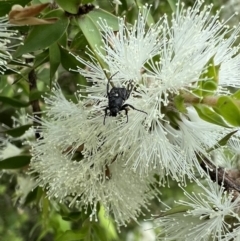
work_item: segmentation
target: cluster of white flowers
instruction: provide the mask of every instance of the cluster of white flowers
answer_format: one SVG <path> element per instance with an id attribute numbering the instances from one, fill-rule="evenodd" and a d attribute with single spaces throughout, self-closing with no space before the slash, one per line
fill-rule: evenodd
<path id="1" fill-rule="evenodd" d="M 92 211 L 91 215 L 96 217 L 97 205 L 100 201 L 108 214 L 112 214 L 119 225 L 124 225 L 131 219 L 135 219 L 142 212 L 141 207 L 146 208 L 155 191 L 151 184 L 155 183 L 154 174 L 159 175 L 159 184 L 164 184 L 169 177 L 178 181 L 184 181 L 186 176 L 191 177 L 196 169 L 203 175 L 196 153 L 208 155 L 207 150 L 212 147 L 231 130 L 208 122 L 201 119 L 194 108 L 189 104 L 181 114 L 174 104 L 175 97 L 183 93 L 192 94 L 197 87 L 199 81 L 208 81 L 204 76 L 211 60 L 220 65 L 219 80 L 219 87 L 215 92 L 222 91 L 222 87 L 239 85 L 234 79 L 236 75 L 239 59 L 236 55 L 239 47 L 232 47 L 239 32 L 240 28 L 229 29 L 226 25 L 219 20 L 219 11 L 213 17 L 211 11 L 212 6 L 203 6 L 203 1 L 196 1 L 193 7 L 186 9 L 179 2 L 176 13 L 172 16 L 171 26 L 166 15 L 146 30 L 147 20 L 150 8 L 144 7 L 142 12 L 131 28 L 127 26 L 124 19 L 119 19 L 119 30 L 117 34 L 108 25 L 105 20 L 99 20 L 99 26 L 102 32 L 103 46 L 88 53 L 89 61 L 76 57 L 86 67 L 78 69 L 79 73 L 85 77 L 90 84 L 76 93 L 76 102 L 68 101 L 57 85 L 51 95 L 45 98 L 46 108 L 46 118 L 41 121 L 41 125 L 38 129 L 41 136 L 36 142 L 31 143 L 32 149 L 31 173 L 38 173 L 37 183 L 46 189 L 49 198 L 55 198 L 60 201 L 87 211 L 89 207 Z M 124 88 L 132 90 L 129 97 L 124 104 L 129 107 L 129 111 L 121 106 L 116 106 L 118 115 L 113 117 L 108 103 L 107 86 L 110 81 L 110 88 Z M 198 218 L 198 226 L 192 229 L 201 233 L 207 227 L 202 225 L 203 220 Z M 220 218 L 217 218 L 215 232 L 218 237 L 224 228 L 218 226 Z M 222 203 L 218 208 L 218 212 L 210 208 L 206 215 L 211 216 L 213 212 L 220 213 Z M 236 62 L 234 72 L 229 77 L 229 66 Z M 231 206 L 230 198 L 227 197 L 221 201 Z M 180 221 L 179 229 L 184 233 L 183 225 Z M 121 99 L 120 92 L 114 98 Z M 103 70 L 102 65 L 108 66 Z M 226 34 L 230 35 L 226 41 Z M 173 225 L 172 230 L 177 231 Z M 192 210 L 192 215 L 196 215 Z"/>
<path id="2" fill-rule="evenodd" d="M 239 236 L 240 222 L 239 210 L 240 196 L 235 196 L 234 192 L 230 193 L 226 192 L 225 188 L 215 183 L 206 176 L 206 182 L 204 186 L 199 180 L 195 180 L 198 187 L 198 191 L 190 193 L 184 190 L 184 195 L 186 196 L 186 200 L 181 200 L 176 202 L 177 205 L 183 206 L 182 210 L 169 215 L 163 216 L 157 219 L 156 220 L 157 227 L 161 229 L 161 235 L 163 240 L 181 240 L 188 241 L 192 240 L 201 241 L 216 240 L 220 241 L 225 240 L 225 241 L 236 240 L 235 237 Z"/>
<path id="3" fill-rule="evenodd" d="M 7 68 L 7 64 L 12 58 L 11 54 L 12 46 L 10 45 L 11 41 L 11 39 L 16 39 L 15 36 L 17 32 L 13 30 L 9 29 L 10 25 L 8 22 L 8 19 L 5 17 L 0 17 L 0 74 L 4 74 Z"/>

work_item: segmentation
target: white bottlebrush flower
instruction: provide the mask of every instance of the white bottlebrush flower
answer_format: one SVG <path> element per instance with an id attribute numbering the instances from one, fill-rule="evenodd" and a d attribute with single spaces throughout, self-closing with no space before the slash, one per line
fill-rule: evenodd
<path id="1" fill-rule="evenodd" d="M 199 192 L 195 192 L 189 193 L 186 191 L 183 192 L 186 197 L 186 201 L 177 201 L 176 203 L 187 209 L 183 212 L 181 212 L 164 216 L 157 219 L 157 226 L 160 227 L 160 235 L 165 236 L 165 240 L 183 240 L 188 241 L 192 240 L 201 241 L 207 241 L 211 240 L 216 241 L 225 240 L 226 235 L 232 232 L 232 228 L 239 226 L 240 224 L 239 208 L 240 196 L 235 197 L 232 193 L 228 193 L 223 186 L 219 186 L 207 177 L 206 176 L 207 181 L 206 186 L 201 184 L 199 180 L 195 180 L 199 188 Z M 226 239 L 227 241 L 232 239 Z"/>
<path id="2" fill-rule="evenodd" d="M 156 193 L 150 186 L 154 179 L 150 177 L 144 179 L 133 173 L 128 169 L 123 168 L 121 164 L 114 160 L 108 167 L 100 157 L 97 161 L 90 158 L 86 159 L 77 160 L 63 153 L 61 149 L 57 148 L 54 143 L 46 149 L 45 143 L 47 137 L 33 144 L 33 158 L 31 164 L 32 172 L 37 172 L 38 177 L 35 182 L 46 189 L 48 198 L 54 198 L 71 206 L 74 206 L 81 210 L 87 211 L 89 207 L 91 211 L 90 218 L 97 221 L 97 205 L 100 203 L 105 208 L 107 216 L 113 215 L 114 219 L 119 226 L 127 224 L 131 219 L 135 220 L 142 213 L 142 209 L 148 210 L 148 203 Z"/>
<path id="3" fill-rule="evenodd" d="M 12 58 L 10 51 L 11 53 L 11 47 L 9 47 L 10 42 L 11 44 L 11 39 L 14 39 L 15 34 L 16 36 L 16 31 L 10 30 L 8 29 L 10 26 L 6 17 L 0 17 L 0 74 L 4 74 L 4 73 L 7 68 L 7 64 Z"/>
<path id="4" fill-rule="evenodd" d="M 228 19 L 231 18 L 229 22 L 230 25 L 235 25 L 239 23 L 239 15 L 238 15 L 240 11 L 240 2 L 237 0 L 230 0 L 226 1 L 222 1 L 224 5 L 224 11 L 222 11 L 222 15 L 224 19 Z"/>
<path id="5" fill-rule="evenodd" d="M 239 130 L 233 135 L 232 135 L 227 144 L 224 148 L 220 148 L 219 150 L 215 150 L 216 155 L 214 159 L 216 160 L 214 162 L 220 166 L 226 169 L 229 175 L 233 177 L 233 179 L 239 182 L 240 174 L 240 148 L 240 139 Z"/>
<path id="6" fill-rule="evenodd" d="M 96 216 L 96 208 L 99 201 L 103 204 L 106 211 L 112 214 L 119 225 L 125 225 L 131 218 L 135 219 L 139 215 L 141 207 L 146 207 L 150 197 L 147 193 L 152 182 L 152 173 L 156 172 L 159 176 L 159 182 L 163 183 L 170 177 L 179 181 L 184 181 L 186 176 L 192 177 L 195 166 L 201 172 L 195 152 L 204 153 L 226 134 L 226 130 L 222 127 L 207 123 L 199 118 L 194 109 L 187 107 L 187 113 L 180 114 L 174 104 L 174 97 L 182 91 L 191 92 L 201 78 L 201 74 L 205 71 L 208 62 L 216 53 L 218 48 L 223 42 L 224 35 L 227 30 L 218 20 L 218 13 L 212 18 L 210 14 L 211 7 L 205 7 L 201 12 L 202 2 L 198 1 L 193 7 L 185 10 L 179 5 L 176 13 L 173 17 L 172 26 L 161 20 L 146 31 L 146 21 L 149 9 L 145 9 L 143 15 L 139 15 L 133 27 L 129 30 L 123 20 L 119 21 L 119 33 L 115 34 L 103 19 L 99 21 L 104 41 L 103 49 L 107 56 L 102 55 L 99 49 L 94 50 L 98 57 L 93 56 L 94 52 L 89 54 L 90 62 L 77 57 L 79 61 L 86 65 L 86 69 L 79 69 L 80 73 L 88 79 L 92 86 L 86 87 L 87 97 L 77 94 L 76 102 L 67 101 L 59 88 L 55 88 L 52 95 L 45 98 L 46 105 L 46 118 L 41 121 L 41 125 L 38 129 L 42 138 L 31 144 L 33 157 L 31 163 L 32 172 L 38 174 L 37 183 L 46 189 L 48 196 L 83 209 L 92 208 L 92 216 Z M 125 88 L 131 92 L 128 99 L 120 98 L 129 107 L 133 106 L 133 110 L 121 109 L 121 105 L 117 107 L 117 116 L 110 116 L 109 101 L 107 94 L 107 79 L 105 72 L 111 77 L 112 86 Z M 109 69 L 103 70 L 97 58 L 101 58 Z M 152 62 L 153 55 L 158 62 Z M 119 100 L 120 91 L 115 97 Z"/>
<path id="7" fill-rule="evenodd" d="M 238 26 L 231 29 L 231 27 L 228 34 L 230 38 L 224 39 L 222 40 L 213 59 L 214 65 L 219 66 L 218 77 L 217 76 L 218 86 L 219 90 L 221 91 L 223 86 L 223 88 L 231 86 L 232 87 L 239 88 L 240 84 L 240 79 L 238 73 L 240 65 L 239 45 L 236 46 L 236 41 L 237 41 L 240 30 L 240 25 L 238 25 Z M 224 92 L 227 93 L 227 90 Z"/>
<path id="8" fill-rule="evenodd" d="M 152 24 L 147 31 L 146 28 L 147 20 L 150 9 L 145 6 L 143 8 L 142 14 L 139 12 L 138 18 L 130 29 L 125 22 L 125 19 L 119 19 L 119 29 L 117 33 L 109 26 L 105 20 L 101 19 L 99 21 L 99 26 L 102 32 L 103 44 L 100 49 L 95 49 L 96 53 L 108 67 L 106 71 L 109 75 L 113 75 L 118 72 L 117 77 L 112 79 L 112 80 L 116 86 L 120 86 L 128 80 L 140 81 L 143 71 L 144 64 L 151 58 L 158 54 L 163 41 L 167 41 L 161 37 L 162 25 L 162 18 L 156 24 Z M 107 78 L 103 78 L 104 72 L 98 69 L 101 65 L 97 63 L 91 53 L 90 57 L 93 63 L 87 62 L 83 59 L 79 57 L 75 57 L 89 68 L 88 70 L 79 68 L 78 71 L 90 81 L 94 83 L 97 82 L 100 94 L 105 93 L 106 88 Z M 88 92 L 92 92 L 91 87 Z M 105 55 L 101 52 L 106 52 L 106 55 Z M 104 86 L 103 89 L 100 87 Z"/>
<path id="9" fill-rule="evenodd" d="M 238 88 L 240 87 L 240 78 L 238 72 L 239 72 L 240 64 L 240 53 L 232 58 L 223 62 L 220 67 L 219 72 L 219 86 L 223 87 L 227 87 L 229 86 L 233 87 Z"/>
<path id="10" fill-rule="evenodd" d="M 159 79 L 159 88 L 166 90 L 178 92 L 181 88 L 187 90 L 196 84 L 209 60 L 214 56 L 221 45 L 227 30 L 225 30 L 225 26 L 219 21 L 219 11 L 213 16 L 211 10 L 213 5 L 202 6 L 204 2 L 202 1 L 196 1 L 193 7 L 185 9 L 183 4 L 178 3 L 176 12 L 171 21 L 171 25 L 169 26 L 166 20 L 166 28 L 163 29 L 166 31 L 166 37 L 170 40 L 164 43 L 163 47 L 160 50 L 161 59 L 157 62 L 151 62 L 152 69 L 151 73 L 155 78 Z"/>
<path id="11" fill-rule="evenodd" d="M 228 146 L 230 149 L 234 154 L 239 156 L 240 154 L 240 130 L 239 130 L 229 139 L 228 144 Z"/>
<path id="12" fill-rule="evenodd" d="M 234 227 L 232 232 L 226 234 L 226 236 L 221 240 L 224 241 L 240 241 L 240 226 L 236 227 Z"/>
<path id="13" fill-rule="evenodd" d="M 207 150 L 213 147 L 220 140 L 229 133 L 229 130 L 222 127 L 205 121 L 201 119 L 198 115 L 196 110 L 192 107 L 186 107 L 187 113 L 180 115 L 180 120 L 177 121 L 179 128 L 179 130 L 170 129 L 171 135 L 169 133 L 169 137 L 172 143 L 179 146 L 182 154 L 184 158 L 184 163 L 186 167 L 197 168 L 200 174 L 203 170 L 199 164 L 199 161 L 195 153 L 201 153 L 206 156 L 208 155 Z"/>
<path id="14" fill-rule="evenodd" d="M 48 120 L 42 122 L 43 136 L 48 142 L 46 146 L 54 143 L 64 151 L 68 151 L 72 156 L 78 148 L 82 146 L 84 158 L 99 156 L 109 164 L 115 155 L 116 161 L 120 162 L 143 176 L 154 170 L 162 174 L 160 179 L 164 182 L 165 176 L 169 175 L 176 180 L 183 180 L 186 173 L 189 177 L 198 162 L 194 153 L 198 151 L 204 153 L 206 148 L 212 147 L 226 133 L 225 129 L 202 121 L 193 119 L 193 114 L 191 110 L 179 119 L 179 114 L 173 103 L 174 94 L 178 94 L 180 89 L 191 91 L 193 85 L 198 81 L 208 62 L 216 53 L 218 48 L 223 42 L 225 27 L 218 21 L 219 13 L 211 18 L 210 11 L 212 6 L 201 9 L 203 3 L 199 0 L 193 7 L 186 10 L 179 4 L 178 9 L 172 20 L 172 26 L 168 25 L 166 20 L 160 20 L 155 25 L 151 25 L 148 31 L 145 30 L 149 9 L 145 8 L 143 15 L 139 14 L 137 20 L 132 28 L 128 29 L 123 20 L 119 20 L 119 31 L 116 35 L 103 19 L 98 22 L 102 31 L 102 35 L 105 41 L 103 48 L 107 56 L 102 55 L 99 49 L 95 50 L 108 67 L 107 73 L 113 76 L 111 82 L 114 86 L 130 88 L 134 87 L 129 97 L 124 103 L 147 113 L 130 110 L 127 117 L 124 112 L 116 117 L 108 117 L 110 110 L 105 108 L 109 104 L 106 96 L 107 86 L 107 80 L 105 73 L 93 52 L 89 54 L 90 59 L 89 63 L 77 56 L 79 61 L 86 65 L 87 69 L 79 69 L 80 73 L 93 83 L 91 87 L 87 87 L 88 97 L 82 101 L 83 96 L 79 95 L 77 104 L 67 101 L 58 89 L 52 97 L 46 98 Z M 203 134 L 196 135 L 198 130 L 204 128 Z M 155 63 L 151 61 L 153 56 L 160 60 Z M 175 119 L 176 126 L 171 122 L 171 118 Z M 148 69 L 147 62 L 151 65 L 152 69 Z M 109 151 L 105 152 L 99 150 L 104 148 Z M 108 112 L 107 116 L 103 117 L 106 110 Z M 185 41 L 180 40 L 184 37 Z M 198 127 L 194 127 L 197 123 Z"/>

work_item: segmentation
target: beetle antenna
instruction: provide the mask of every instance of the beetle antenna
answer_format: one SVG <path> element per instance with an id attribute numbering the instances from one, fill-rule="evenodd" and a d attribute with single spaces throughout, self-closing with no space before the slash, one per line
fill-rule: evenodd
<path id="1" fill-rule="evenodd" d="M 108 80 L 108 83 L 110 83 L 110 80 L 120 71 L 118 71 L 111 76 L 110 77 Z"/>

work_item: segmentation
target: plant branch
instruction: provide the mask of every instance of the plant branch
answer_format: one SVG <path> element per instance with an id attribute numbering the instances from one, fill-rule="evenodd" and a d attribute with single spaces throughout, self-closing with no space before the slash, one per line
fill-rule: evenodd
<path id="1" fill-rule="evenodd" d="M 211 180 L 215 181 L 216 182 L 220 185 L 224 185 L 222 186 L 228 191 L 234 190 L 240 193 L 240 186 L 236 181 L 232 179 L 226 171 L 222 167 L 218 167 L 211 162 L 208 158 L 204 156 L 204 157 L 197 153 L 198 158 L 202 160 L 201 164 L 200 164 L 204 171 L 210 176 Z"/>
<path id="2" fill-rule="evenodd" d="M 30 93 L 36 90 L 37 90 L 37 83 L 35 71 L 33 68 L 28 75 L 29 85 L 29 87 Z M 30 102 L 32 107 L 33 114 L 35 119 L 41 120 L 41 111 L 40 107 L 39 102 L 38 100 L 34 100 Z M 36 131 L 36 130 L 41 124 L 33 120 L 33 126 L 35 127 L 35 135 L 36 139 L 41 139 L 40 133 Z"/>

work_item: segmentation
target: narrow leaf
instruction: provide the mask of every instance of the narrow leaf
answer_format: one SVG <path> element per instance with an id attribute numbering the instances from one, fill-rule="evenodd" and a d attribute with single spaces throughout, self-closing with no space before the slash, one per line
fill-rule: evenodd
<path id="1" fill-rule="evenodd" d="M 239 107 L 235 104 L 232 98 L 227 96 L 223 96 L 219 98 L 217 103 L 217 107 L 220 113 L 224 118 L 227 122 L 234 126 L 240 126 L 240 111 Z"/>
<path id="2" fill-rule="evenodd" d="M 26 166 L 30 163 L 31 157 L 32 156 L 26 155 L 20 155 L 18 156 L 10 157 L 5 159 L 1 161 L 0 162 L 0 169 L 16 169 L 21 168 Z"/>
<path id="3" fill-rule="evenodd" d="M 169 210 L 165 212 L 161 212 L 163 213 L 161 214 L 156 218 L 167 216 L 174 214 L 180 213 L 184 213 L 188 211 L 190 208 L 189 208 L 185 206 L 177 206 L 173 208 L 172 208 Z"/>
<path id="4" fill-rule="evenodd" d="M 49 52 L 50 66 L 50 81 L 52 82 L 54 76 L 60 64 L 61 60 L 61 56 L 58 44 L 56 43 L 52 44 L 49 48 Z M 51 82 L 50 85 L 51 87 Z"/>
<path id="5" fill-rule="evenodd" d="M 61 236 L 56 239 L 56 241 L 77 241 L 85 238 L 87 234 L 88 229 L 83 228 L 80 230 L 68 230 L 64 232 Z"/>
<path id="6" fill-rule="evenodd" d="M 234 134 L 239 130 L 235 130 L 237 131 L 234 131 L 228 134 L 220 140 L 219 139 L 218 143 L 211 148 L 206 151 L 209 152 L 210 152 L 220 147 L 221 146 L 225 146 L 230 138 L 231 138 L 233 134 Z"/>
<path id="7" fill-rule="evenodd" d="M 32 125 L 30 123 L 29 125 L 24 125 L 19 127 L 13 128 L 5 131 L 3 132 L 13 137 L 18 137 L 23 135 Z"/>
<path id="8" fill-rule="evenodd" d="M 89 16 L 96 25 L 98 28 L 98 24 L 97 23 L 102 19 L 107 22 L 107 25 L 111 27 L 113 30 L 114 31 L 118 31 L 119 29 L 118 18 L 114 15 L 100 8 L 95 8 L 94 10 L 88 13 Z"/>
<path id="9" fill-rule="evenodd" d="M 23 102 L 19 100 L 12 98 L 4 96 L 0 96 L 0 102 L 4 102 L 2 103 L 9 105 L 13 107 L 21 108 L 29 106 L 29 103 Z"/>
<path id="10" fill-rule="evenodd" d="M 27 205 L 37 199 L 37 195 L 39 187 L 36 187 L 36 188 L 28 193 L 26 197 L 25 201 L 23 205 Z"/>
<path id="11" fill-rule="evenodd" d="M 66 69 L 68 71 L 76 73 L 77 72 L 73 70 L 77 70 L 77 67 L 81 67 L 82 65 L 82 63 L 81 63 L 66 49 L 62 47 L 60 47 L 61 59 L 61 63 L 65 70 Z"/>
<path id="12" fill-rule="evenodd" d="M 33 90 L 29 93 L 29 101 L 32 101 L 42 99 L 42 96 L 45 95 L 46 95 L 47 91 L 43 91 Z"/>
<path id="13" fill-rule="evenodd" d="M 211 123 L 225 127 L 229 127 L 225 122 L 221 116 L 209 108 L 208 106 L 200 104 L 198 104 L 194 105 L 195 108 L 198 113 L 199 117 L 204 120 Z"/>
<path id="14" fill-rule="evenodd" d="M 239 90 L 235 92 L 231 97 L 234 99 L 240 100 L 240 90 Z"/>
<path id="15" fill-rule="evenodd" d="M 100 47 L 102 45 L 102 41 L 101 34 L 98 27 L 95 22 L 89 15 L 90 14 L 86 14 L 78 19 L 78 23 L 91 48 L 95 53 L 96 49 L 96 48 L 100 51 L 101 51 L 103 55 L 106 55 L 105 51 Z M 103 61 L 97 54 L 96 57 L 103 68 L 107 68 L 107 66 Z"/>
<path id="16" fill-rule="evenodd" d="M 73 0 L 69 1 L 63 0 L 56 0 L 56 3 L 67 12 L 74 14 L 77 14 L 78 12 L 79 5 L 81 4 L 81 0 Z"/>
<path id="17" fill-rule="evenodd" d="M 50 51 L 46 50 L 40 53 L 41 54 L 36 55 L 34 62 L 34 68 L 36 68 L 44 63 L 48 62 L 49 60 L 49 52 Z"/>

